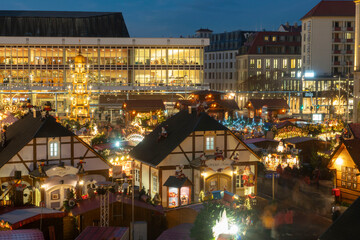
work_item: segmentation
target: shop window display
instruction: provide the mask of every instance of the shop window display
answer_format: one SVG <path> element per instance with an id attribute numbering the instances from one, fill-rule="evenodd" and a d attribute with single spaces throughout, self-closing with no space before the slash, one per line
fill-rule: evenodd
<path id="1" fill-rule="evenodd" d="M 178 196 L 179 192 L 179 188 L 169 187 L 169 197 L 168 195 L 169 199 L 168 198 L 169 202 L 169 207 L 172 208 L 170 207 L 175 207 L 179 206 Z"/>

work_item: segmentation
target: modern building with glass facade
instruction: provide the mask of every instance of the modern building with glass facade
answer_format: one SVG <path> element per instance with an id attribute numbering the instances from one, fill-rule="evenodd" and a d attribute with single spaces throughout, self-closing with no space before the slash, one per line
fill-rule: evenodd
<path id="1" fill-rule="evenodd" d="M 21 22 L 27 30 L 17 31 L 11 28 L 0 30 L 0 89 L 2 98 L 10 93 L 15 93 L 24 98 L 31 98 L 34 104 L 39 105 L 44 101 L 53 101 L 59 111 L 65 110 L 67 94 L 71 85 L 71 78 L 74 59 L 80 52 L 85 57 L 88 70 L 88 84 L 94 94 L 93 99 L 100 93 L 111 93 L 118 94 L 126 92 L 130 94 L 134 91 L 156 91 L 160 93 L 167 91 L 189 91 L 203 88 L 203 65 L 204 47 L 209 44 L 209 39 L 189 38 L 130 38 L 121 13 L 52 12 L 31 12 L 3 11 L 0 14 L 0 22 L 16 25 L 22 21 L 18 19 L 29 18 L 29 23 Z M 105 24 L 115 24 L 105 32 L 101 30 L 101 20 Z M 44 21 L 34 22 L 37 16 Z M 53 31 L 41 31 L 45 29 L 51 29 L 53 26 Z M 74 30 L 64 30 L 65 26 Z M 64 24 L 62 29 L 58 25 Z M 84 23 L 90 22 L 90 26 Z M 12 14 L 12 18 L 7 16 Z"/>

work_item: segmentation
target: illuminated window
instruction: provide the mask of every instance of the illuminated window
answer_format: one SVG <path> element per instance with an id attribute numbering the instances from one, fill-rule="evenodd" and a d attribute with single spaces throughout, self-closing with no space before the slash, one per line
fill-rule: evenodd
<path id="1" fill-rule="evenodd" d="M 250 59 L 250 68 L 254 68 L 255 66 L 255 60 L 254 59 Z"/>
<path id="2" fill-rule="evenodd" d="M 288 59 L 283 59 L 283 68 L 287 68 L 288 66 Z"/>
<path id="3" fill-rule="evenodd" d="M 292 78 L 296 77 L 296 72 L 295 71 L 291 71 L 291 76 Z"/>
<path id="4" fill-rule="evenodd" d="M 272 39 L 273 42 L 276 42 L 277 41 L 277 37 L 275 36 L 273 36 Z"/>
<path id="5" fill-rule="evenodd" d="M 293 68 L 291 69 L 296 68 L 296 59 L 291 59 L 291 68 Z"/>
<path id="6" fill-rule="evenodd" d="M 341 169 L 341 187 L 344 188 L 353 189 L 357 189 L 358 185 L 358 182 L 357 175 L 359 172 L 356 168 L 346 167 L 347 166 L 342 166 Z"/>
<path id="7" fill-rule="evenodd" d="M 297 64 L 298 68 L 301 68 L 302 66 L 302 60 L 301 59 L 297 59 Z"/>
<path id="8" fill-rule="evenodd" d="M 213 136 L 207 136 L 205 142 L 205 150 L 215 150 L 215 137 Z"/>
<path id="9" fill-rule="evenodd" d="M 261 59 L 257 59 L 257 68 L 261 68 Z"/>
<path id="10" fill-rule="evenodd" d="M 269 41 L 269 36 L 265 36 L 264 39 L 265 41 Z"/>
<path id="11" fill-rule="evenodd" d="M 59 157 L 59 145 L 60 147 L 58 140 L 51 140 L 49 143 L 49 158 L 54 158 Z"/>
<path id="12" fill-rule="evenodd" d="M 265 61 L 265 65 L 266 69 L 269 69 L 270 67 L 270 59 L 266 59 Z"/>
<path id="13" fill-rule="evenodd" d="M 348 32 L 346 33 L 345 34 L 345 39 L 352 39 L 352 34 Z"/>
<path id="14" fill-rule="evenodd" d="M 268 70 L 266 73 L 266 79 L 270 79 L 270 72 Z"/>
<path id="15" fill-rule="evenodd" d="M 273 62 L 273 66 L 274 68 L 278 68 L 278 59 L 274 59 Z"/>

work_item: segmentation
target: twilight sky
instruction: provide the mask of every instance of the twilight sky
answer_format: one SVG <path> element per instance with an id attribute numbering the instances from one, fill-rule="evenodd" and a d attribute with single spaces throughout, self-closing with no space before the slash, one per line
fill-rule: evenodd
<path id="1" fill-rule="evenodd" d="M 276 30 L 281 23 L 289 22 L 292 24 L 297 21 L 321 0 L 55 0 L 51 1 L 47 0 L 3 0 L 0 8 L 3 10 L 47 10 L 70 11 L 103 11 L 122 12 L 131 37 L 174 37 L 191 35 L 199 28 L 208 28 L 212 30 L 216 33 L 227 31 L 240 30 Z"/>

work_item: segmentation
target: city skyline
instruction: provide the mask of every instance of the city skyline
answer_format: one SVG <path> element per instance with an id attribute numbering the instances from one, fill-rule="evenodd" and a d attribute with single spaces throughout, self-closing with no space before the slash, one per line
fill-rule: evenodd
<path id="1" fill-rule="evenodd" d="M 193 34 L 198 28 L 208 28 L 212 30 L 216 33 L 219 32 L 239 30 L 277 30 L 280 24 L 300 22 L 300 18 L 304 16 L 316 3 L 312 0 L 297 1 L 291 4 L 284 0 L 277 0 L 269 2 L 261 1 L 260 5 L 258 1 L 248 2 L 229 0 L 221 3 L 213 0 L 207 1 L 200 0 L 194 1 L 187 0 L 183 1 L 166 1 L 162 0 L 150 1 L 139 0 L 118 2 L 113 0 L 98 1 L 94 0 L 87 1 L 81 0 L 75 2 L 67 0 L 56 2 L 49 2 L 41 0 L 29 2 L 23 0 L 15 2 L 9 1 L 2 4 L 2 10 L 30 10 L 53 11 L 97 11 L 122 12 L 124 16 L 131 37 L 177 37 L 181 36 L 186 37 Z"/>

